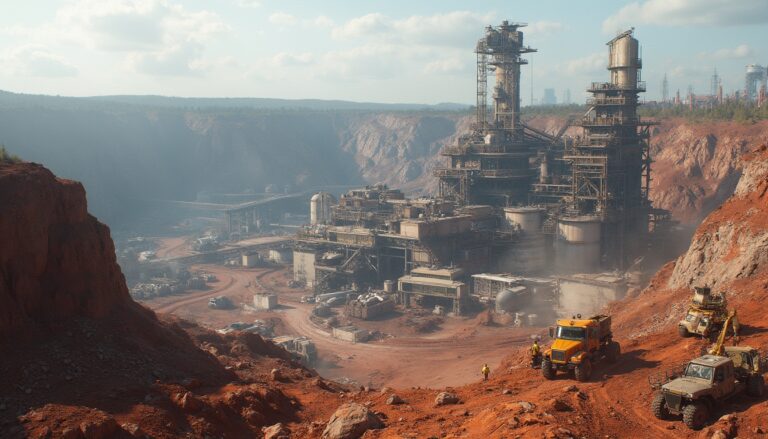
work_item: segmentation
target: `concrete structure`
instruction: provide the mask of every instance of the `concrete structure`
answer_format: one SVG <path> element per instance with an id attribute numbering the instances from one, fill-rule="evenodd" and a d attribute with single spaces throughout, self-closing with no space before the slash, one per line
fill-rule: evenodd
<path id="1" fill-rule="evenodd" d="M 293 255 L 293 275 L 294 280 L 310 288 L 314 287 L 316 276 L 316 262 L 318 255 L 314 252 L 307 250 L 295 249 Z"/>
<path id="2" fill-rule="evenodd" d="M 277 295 L 265 293 L 255 294 L 253 298 L 253 303 L 255 308 L 261 310 L 272 310 L 278 307 L 278 300 Z"/>
<path id="3" fill-rule="evenodd" d="M 348 341 L 354 343 L 364 342 L 368 340 L 369 336 L 368 331 L 358 328 L 354 326 L 344 326 L 342 327 L 337 327 L 332 329 L 332 336 L 338 339 Z"/>
<path id="4" fill-rule="evenodd" d="M 293 252 L 290 248 L 279 248 L 277 249 L 270 249 L 268 253 L 268 257 L 269 261 L 279 264 L 286 264 L 292 262 Z"/>
<path id="5" fill-rule="evenodd" d="M 252 268 L 261 265 L 262 261 L 261 255 L 257 252 L 250 252 L 246 253 L 243 253 L 241 257 L 241 263 L 243 267 Z"/>
<path id="6" fill-rule="evenodd" d="M 404 307 L 408 308 L 418 304 L 425 308 L 431 308 L 435 305 L 443 305 L 457 315 L 461 314 L 464 305 L 469 297 L 469 289 L 467 284 L 458 280 L 463 274 L 462 270 L 454 269 L 432 269 L 420 267 L 411 271 L 411 275 L 402 276 L 398 281 L 398 293 L 400 297 L 400 302 Z"/>
<path id="7" fill-rule="evenodd" d="M 561 316 L 566 318 L 575 314 L 590 315 L 598 312 L 611 301 L 620 300 L 626 295 L 627 285 L 625 278 L 609 273 L 599 273 L 597 274 L 580 274 L 558 278 L 560 294 L 558 310 Z"/>

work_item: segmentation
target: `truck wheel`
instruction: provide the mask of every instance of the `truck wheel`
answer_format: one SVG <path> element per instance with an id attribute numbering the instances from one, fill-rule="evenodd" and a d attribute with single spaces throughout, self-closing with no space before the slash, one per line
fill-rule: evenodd
<path id="1" fill-rule="evenodd" d="M 592 369 L 592 365 L 589 359 L 585 357 L 580 364 L 575 367 L 574 371 L 576 380 L 582 382 L 587 382 L 590 378 Z"/>
<path id="2" fill-rule="evenodd" d="M 681 337 L 686 338 L 690 336 L 691 335 L 688 330 L 685 326 L 680 325 L 679 327 L 678 325 L 678 332 L 680 336 Z"/>
<path id="3" fill-rule="evenodd" d="M 747 395 L 755 397 L 762 397 L 765 392 L 765 384 L 763 376 L 759 375 L 755 375 L 749 377 L 747 384 Z"/>
<path id="4" fill-rule="evenodd" d="M 698 430 L 702 429 L 708 420 L 709 416 L 709 411 L 704 403 L 696 402 L 686 406 L 683 411 L 683 421 L 691 430 Z"/>
<path id="5" fill-rule="evenodd" d="M 615 363 L 619 358 L 621 352 L 620 343 L 613 341 L 608 344 L 606 351 L 606 360 L 610 363 Z"/>
<path id="6" fill-rule="evenodd" d="M 541 363 L 541 368 L 542 374 L 544 378 L 550 380 L 555 378 L 556 372 L 552 365 L 550 358 L 544 356 Z"/>
<path id="7" fill-rule="evenodd" d="M 651 407 L 652 412 L 656 418 L 662 420 L 666 420 L 670 418 L 670 413 L 665 400 L 663 393 L 658 392 L 660 393 L 656 393 L 652 402 Z"/>

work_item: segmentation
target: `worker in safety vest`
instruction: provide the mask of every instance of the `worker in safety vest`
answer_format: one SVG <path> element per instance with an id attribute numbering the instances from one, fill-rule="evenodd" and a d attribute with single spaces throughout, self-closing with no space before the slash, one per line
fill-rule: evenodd
<path id="1" fill-rule="evenodd" d="M 489 376 L 490 370 L 487 364 L 484 364 L 483 368 L 481 369 L 481 373 L 482 373 L 484 377 L 484 381 L 487 381 Z"/>
<path id="2" fill-rule="evenodd" d="M 534 340 L 533 344 L 530 349 L 531 359 L 531 368 L 535 368 L 540 365 L 541 361 L 541 350 L 537 340 Z"/>

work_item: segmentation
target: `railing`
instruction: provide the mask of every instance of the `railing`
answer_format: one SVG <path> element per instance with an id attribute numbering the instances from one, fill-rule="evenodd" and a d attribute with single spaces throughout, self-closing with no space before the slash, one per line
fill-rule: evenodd
<path id="1" fill-rule="evenodd" d="M 637 81 L 635 85 L 629 84 L 617 84 L 601 82 L 593 82 L 588 90 L 589 92 L 604 91 L 620 90 L 635 91 L 646 91 L 646 85 L 645 81 Z"/>
<path id="2" fill-rule="evenodd" d="M 601 118 L 598 117 L 594 118 L 589 117 L 585 117 L 580 124 L 583 126 L 613 126 L 632 125 L 636 125 L 640 122 L 639 118 L 635 117 L 623 117 Z"/>

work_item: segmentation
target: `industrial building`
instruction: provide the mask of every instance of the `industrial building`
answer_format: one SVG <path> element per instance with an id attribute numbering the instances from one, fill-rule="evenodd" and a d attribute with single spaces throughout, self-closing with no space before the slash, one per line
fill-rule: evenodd
<path id="1" fill-rule="evenodd" d="M 440 154 L 447 157 L 447 166 L 435 170 L 440 192 L 433 198 L 408 199 L 401 191 L 379 185 L 348 191 L 335 202 L 330 194 L 319 193 L 311 199 L 310 225 L 299 230 L 294 251 L 294 280 L 321 292 L 349 288 L 359 290 L 397 284 L 398 303 L 403 306 L 440 307 L 459 315 L 480 298 L 489 304 L 503 290 L 505 299 L 520 302 L 503 305 L 512 310 L 533 294 L 554 295 L 553 280 L 542 280 L 542 276 L 622 270 L 646 252 L 669 218 L 668 212 L 652 208 L 648 199 L 651 168 L 648 140 L 652 123 L 637 116 L 638 94 L 646 90 L 640 75 L 642 65 L 638 43 L 630 29 L 608 42 L 610 80 L 590 84 L 589 110 L 580 118 L 572 118 L 554 136 L 529 127 L 520 119 L 520 66 L 527 63 L 521 56 L 536 51 L 523 43 L 523 24 L 504 21 L 500 26 L 489 26 L 477 44 L 477 116 L 470 132 L 460 136 L 456 144 L 445 146 Z M 575 138 L 562 137 L 569 125 L 580 125 L 584 134 Z M 495 74 L 491 106 L 487 103 L 488 73 Z"/>

